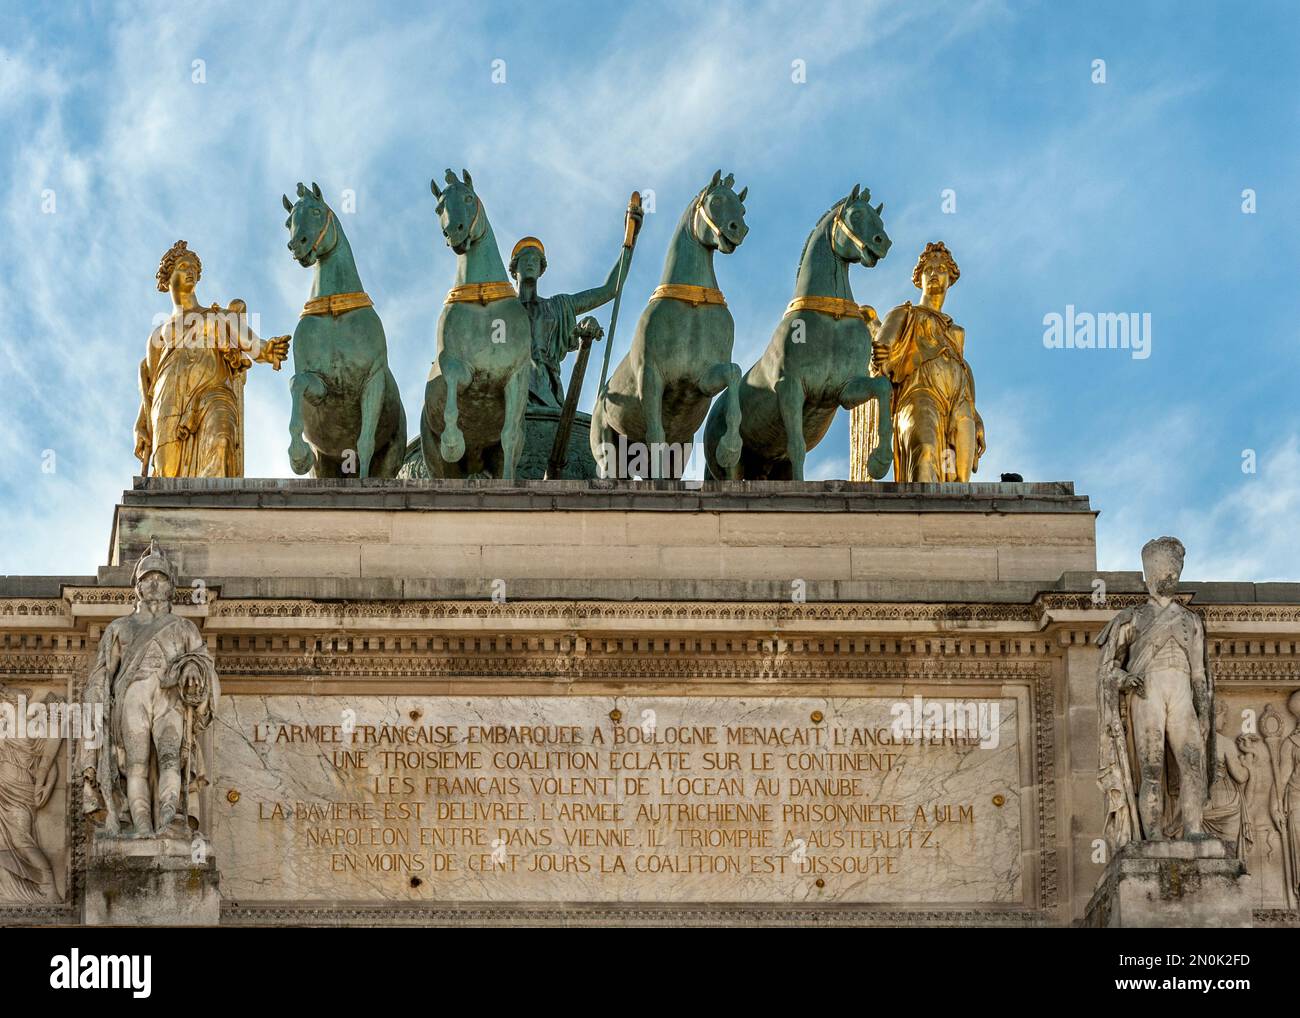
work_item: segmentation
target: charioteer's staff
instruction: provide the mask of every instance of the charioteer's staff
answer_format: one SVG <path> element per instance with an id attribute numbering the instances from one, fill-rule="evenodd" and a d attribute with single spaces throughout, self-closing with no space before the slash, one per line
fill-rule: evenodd
<path id="1" fill-rule="evenodd" d="M 591 342 L 601 339 L 599 325 L 593 320 L 585 319 L 575 325 L 570 335 L 580 341 L 578 358 L 567 390 L 548 461 L 547 478 L 560 479 L 567 459 L 568 447 L 577 400 L 581 392 Z M 613 339 L 625 276 L 642 219 L 640 194 L 634 191 L 630 197 L 625 218 L 625 232 L 622 253 L 613 275 L 613 307 L 607 343 L 603 362 L 600 391 L 605 389 L 609 362 L 609 344 Z M 573 307 L 575 312 L 592 309 L 608 299 L 608 280 L 604 288 L 578 295 Z"/>
<path id="2" fill-rule="evenodd" d="M 608 371 L 613 340 L 616 327 L 624 279 L 622 265 L 620 265 L 609 329 L 604 352 L 601 376 L 597 397 L 597 401 L 604 397 L 608 382 Z M 639 192 L 634 191 L 630 197 L 625 222 L 624 248 L 631 249 L 634 245 L 641 221 L 641 201 Z"/>
<path id="3" fill-rule="evenodd" d="M 599 340 L 603 334 L 601 327 L 595 318 L 588 316 L 579 321 L 573 331 L 580 344 L 575 364 L 569 383 L 560 419 L 557 426 L 546 473 L 547 479 L 558 479 L 562 477 L 567 461 L 569 440 L 592 343 Z"/>

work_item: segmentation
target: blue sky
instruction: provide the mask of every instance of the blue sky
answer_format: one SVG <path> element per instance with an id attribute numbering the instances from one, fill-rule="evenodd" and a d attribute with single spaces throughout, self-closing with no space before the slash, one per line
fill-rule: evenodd
<path id="1" fill-rule="evenodd" d="M 138 468 L 132 454 L 137 368 L 154 316 L 169 307 L 153 283 L 159 255 L 183 236 L 204 260 L 201 301 L 245 299 L 267 335 L 292 332 L 310 276 L 288 256 L 280 194 L 315 179 L 336 208 L 343 188 L 357 193 L 357 212 L 342 217 L 364 282 L 382 317 L 409 421 L 417 421 L 439 308 L 455 265 L 439 234 L 427 182 L 448 167 L 469 167 L 503 247 L 531 232 L 548 244 L 543 293 L 595 286 L 614 261 L 628 191 L 653 189 L 657 204 L 639 239 L 614 355 L 625 353 L 634 319 L 658 280 L 668 236 L 681 210 L 718 166 L 748 187 L 748 239 L 716 267 L 736 322 L 735 359 L 746 369 L 762 351 L 789 298 L 801 245 L 820 213 L 860 182 L 882 201 L 894 249 L 878 267 L 853 271 L 854 295 L 883 311 L 915 296 L 910 271 L 926 241 L 944 239 L 962 268 L 945 308 L 964 326 L 990 447 L 976 481 L 1017 470 L 1029 480 L 1073 480 L 1097 507 L 1101 567 L 1136 569 L 1141 542 L 1163 532 L 1184 538 L 1190 579 L 1300 579 L 1300 435 L 1296 183 L 1300 178 L 1300 23 L 1293 3 L 965 3 L 528 5 L 300 4 L 18 4 L 0 5 L 0 458 L 0 513 L 6 523 L 0 573 L 88 573 L 105 560 L 112 507 Z M 256 365 L 247 388 L 247 474 L 287 477 L 288 372 Z M 1150 313 L 1151 352 L 1045 349 L 1043 318 L 1072 304 L 1080 311 Z M 809 477 L 847 476 L 847 414 L 809 456 Z M 1254 190 L 1257 212 L 1242 213 L 1243 190 Z M 805 61 L 806 82 L 792 81 L 793 61 Z M 943 191 L 955 192 L 956 212 L 943 212 Z"/>

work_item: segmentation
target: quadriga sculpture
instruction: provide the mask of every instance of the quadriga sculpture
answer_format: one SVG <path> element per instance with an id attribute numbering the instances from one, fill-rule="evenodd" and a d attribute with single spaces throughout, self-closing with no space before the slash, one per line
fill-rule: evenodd
<path id="1" fill-rule="evenodd" d="M 715 395 L 725 393 L 719 403 L 725 424 L 716 454 L 725 468 L 737 463 L 740 453 L 740 406 L 736 394 L 741 370 L 732 360 L 734 322 L 718 285 L 713 266 L 713 253 L 731 254 L 742 242 L 749 229 L 744 223 L 746 189 L 736 194 L 733 174 L 723 179 L 720 169 L 685 209 L 672 238 L 660 282 L 639 320 L 630 350 L 613 372 L 604 391 L 598 394 L 592 416 L 591 449 L 601 476 L 620 476 L 641 471 L 621 469 L 611 459 L 617 456 L 616 437 L 622 435 L 624 448 L 639 443 L 642 451 L 638 461 L 650 465 L 643 475 L 679 478 L 685 469 L 690 447 Z"/>
<path id="2" fill-rule="evenodd" d="M 319 477 L 395 477 L 404 459 L 406 422 L 398 388 L 388 365 L 386 341 L 381 321 L 360 281 L 350 245 L 337 217 L 324 201 L 317 183 L 309 189 L 298 183 L 296 204 L 281 196 L 288 213 L 289 251 L 302 266 L 314 268 L 312 288 L 293 337 L 294 376 L 291 383 L 290 460 L 295 473 Z"/>
<path id="3" fill-rule="evenodd" d="M 531 322 L 508 278 L 487 213 L 468 172 L 463 169 L 461 181 L 448 168 L 445 189 L 430 181 L 443 234 L 458 260 L 454 284 L 447 295 L 438 323 L 436 356 L 426 386 L 421 426 L 421 443 L 429 475 L 435 478 L 495 477 L 513 481 L 522 447 L 531 368 Z"/>
<path id="4" fill-rule="evenodd" d="M 743 448 L 738 465 L 732 461 L 731 409 L 715 403 L 706 425 L 704 442 L 708 476 L 717 479 L 804 480 L 805 453 L 822 441 L 839 407 L 848 409 L 874 399 L 879 401 L 882 439 L 868 466 L 872 477 L 883 477 L 891 462 L 889 379 L 868 375 L 873 342 L 867 323 L 870 310 L 855 303 L 849 281 L 849 265 L 856 263 L 871 267 L 886 255 L 891 243 L 880 218 L 884 204 L 871 208 L 869 192 L 857 187 L 821 217 L 806 242 L 797 273 L 794 295 L 763 356 L 746 372 L 739 388 L 740 419 Z"/>

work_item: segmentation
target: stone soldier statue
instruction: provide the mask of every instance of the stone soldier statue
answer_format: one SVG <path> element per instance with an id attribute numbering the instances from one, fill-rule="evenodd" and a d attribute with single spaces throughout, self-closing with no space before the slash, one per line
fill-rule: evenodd
<path id="1" fill-rule="evenodd" d="M 1204 812 L 1215 778 L 1214 686 L 1201 618 L 1174 599 L 1186 551 L 1176 538 L 1162 537 L 1146 543 L 1141 553 L 1149 599 L 1146 604 L 1119 612 L 1099 633 L 1100 783 L 1105 799 L 1105 837 L 1112 854 L 1131 841 L 1159 841 L 1181 826 L 1182 840 L 1205 839 Z M 1166 816 L 1166 800 L 1176 794 L 1178 817 Z M 1174 767 L 1178 775 L 1177 790 L 1172 787 Z M 1127 724 L 1122 706 L 1127 699 Z"/>
<path id="2" fill-rule="evenodd" d="M 170 318 L 152 331 L 139 371 L 141 403 L 135 427 L 135 452 L 145 474 L 168 477 L 226 477 L 243 476 L 243 375 L 254 360 L 271 364 L 277 371 L 288 352 L 289 336 L 262 340 L 248 327 L 245 303 L 236 299 L 226 308 L 200 306 L 194 292 L 201 273 L 201 261 L 182 239 L 163 255 L 157 274 L 158 289 L 171 295 L 174 310 Z"/>
<path id="3" fill-rule="evenodd" d="M 529 405 L 559 408 L 564 404 L 565 392 L 561 372 L 562 359 L 569 353 L 578 349 L 581 337 L 574 332 L 578 316 L 602 306 L 614 298 L 619 278 L 626 279 L 634 247 L 625 245 L 603 285 L 573 294 L 558 294 L 543 298 L 537 291 L 538 280 L 548 267 L 544 247 L 538 238 L 529 236 L 521 239 L 512 250 L 509 270 L 511 277 L 517 280 L 519 297 L 531 322 L 533 366 L 529 389 Z M 628 210 L 638 228 L 643 216 L 638 206 Z"/>
<path id="4" fill-rule="evenodd" d="M 947 292 L 960 276 L 960 269 L 943 242 L 928 243 L 913 271 L 913 284 L 923 292 L 920 304 L 907 302 L 891 310 L 877 329 L 873 311 L 864 311 L 873 334 L 871 374 L 888 376 L 893 386 L 894 481 L 907 482 L 968 482 L 986 448 L 983 420 L 975 408 L 974 376 L 964 356 L 965 330 L 942 310 Z M 874 404 L 854 408 L 851 426 L 856 453 L 851 468 L 852 480 L 870 480 L 865 463 L 874 450 L 870 439 L 861 440 Z"/>
<path id="5" fill-rule="evenodd" d="M 188 839 L 197 804 L 189 799 L 203 778 L 196 737 L 211 721 L 220 691 L 214 661 L 195 623 L 172 612 L 175 572 L 164 554 L 153 541 L 132 574 L 137 602 L 134 613 L 109 622 L 102 637 L 86 688 L 86 703 L 103 704 L 107 730 L 96 749 L 83 743 L 80 753 L 80 769 L 86 784 L 85 811 L 105 810 L 104 829 L 111 836 L 123 834 L 139 838 L 164 835 L 177 824 Z"/>

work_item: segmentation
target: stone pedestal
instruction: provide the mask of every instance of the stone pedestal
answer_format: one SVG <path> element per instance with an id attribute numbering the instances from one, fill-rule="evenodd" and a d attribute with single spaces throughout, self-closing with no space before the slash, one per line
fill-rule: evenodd
<path id="1" fill-rule="evenodd" d="M 370 585 L 373 595 L 490 597 L 494 578 L 509 584 L 508 598 L 566 596 L 564 580 L 579 580 L 580 596 L 694 600 L 717 596 L 720 582 L 731 596 L 790 601 L 792 580 L 805 582 L 807 600 L 949 599 L 956 591 L 973 600 L 1026 600 L 1071 572 L 1096 573 L 1095 512 L 1068 482 L 1033 484 L 857 484 L 826 482 L 519 481 L 401 481 L 147 478 L 139 481 L 117 509 L 109 564 L 99 581 L 129 580 L 129 569 L 155 538 L 185 576 L 228 584 L 222 596 L 232 596 L 238 578 L 267 582 L 267 593 L 282 579 L 356 580 Z"/>
<path id="2" fill-rule="evenodd" d="M 92 926 L 164 925 L 169 926 L 218 925 L 220 917 L 219 873 L 209 843 L 203 862 L 195 862 L 193 843 L 188 839 L 169 837 L 145 838 L 114 838 L 97 833 L 90 848 L 85 897 L 85 925 Z"/>
<path id="3" fill-rule="evenodd" d="M 1151 928 L 1252 927 L 1252 911 L 1248 877 L 1244 861 L 1229 857 L 1224 843 L 1216 838 L 1202 841 L 1134 842 L 1123 848 L 1109 864 L 1086 910 L 1083 925 L 1094 928 Z"/>

